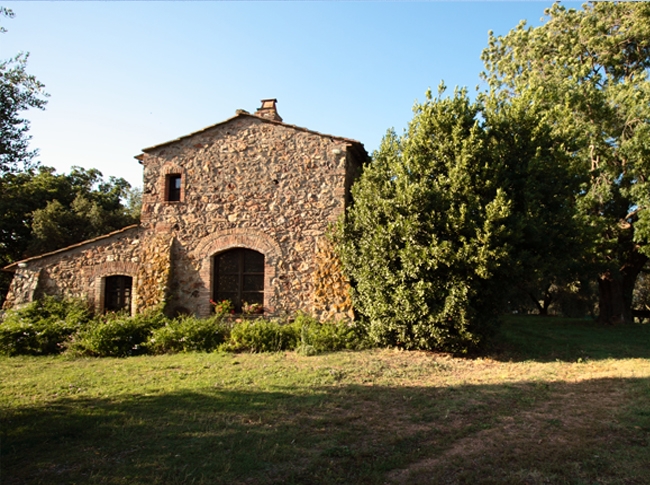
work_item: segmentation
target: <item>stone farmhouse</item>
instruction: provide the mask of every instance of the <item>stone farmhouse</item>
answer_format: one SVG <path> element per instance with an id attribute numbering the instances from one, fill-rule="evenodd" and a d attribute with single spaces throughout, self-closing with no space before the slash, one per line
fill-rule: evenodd
<path id="1" fill-rule="evenodd" d="M 302 310 L 328 318 L 341 318 L 352 314 L 346 283 L 327 237 L 328 229 L 343 213 L 351 201 L 350 187 L 369 158 L 362 144 L 351 139 L 323 134 L 283 122 L 277 111 L 275 99 L 266 99 L 254 115 L 239 109 L 234 117 L 177 139 L 144 149 L 136 158 L 144 166 L 141 223 L 75 245 L 13 263 L 4 269 L 15 273 L 4 308 L 27 303 L 45 295 L 57 295 L 84 299 L 98 312 L 123 310 L 134 313 L 162 306 L 169 315 L 188 314 L 209 317 L 213 308 L 211 301 L 230 300 L 238 313 L 244 304 L 261 304 L 266 315 L 280 315 Z"/>

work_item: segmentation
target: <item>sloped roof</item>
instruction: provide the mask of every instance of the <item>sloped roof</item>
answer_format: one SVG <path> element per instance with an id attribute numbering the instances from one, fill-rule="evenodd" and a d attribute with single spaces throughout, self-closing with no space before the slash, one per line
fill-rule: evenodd
<path id="1" fill-rule="evenodd" d="M 112 232 L 90 239 L 50 252 L 45 253 L 14 262 L 1 269 L 4 271 L 13 272 L 17 268 L 19 264 L 41 259 L 77 248 L 108 238 L 121 233 L 127 232 L 133 229 L 140 227 L 140 224 L 134 224 Z"/>
<path id="2" fill-rule="evenodd" d="M 351 144 L 359 153 L 363 158 L 367 158 L 368 155 L 362 143 L 356 140 L 338 136 L 321 133 L 313 130 L 279 121 L 269 119 L 249 113 L 244 110 L 237 110 L 236 115 L 223 121 L 172 140 L 142 149 L 142 152 L 146 153 L 153 150 L 176 143 L 215 128 L 226 124 L 236 119 L 244 117 L 252 118 L 262 122 L 277 125 L 312 134 L 323 137 L 325 137 Z M 136 159 L 140 160 L 142 154 L 135 156 Z"/>

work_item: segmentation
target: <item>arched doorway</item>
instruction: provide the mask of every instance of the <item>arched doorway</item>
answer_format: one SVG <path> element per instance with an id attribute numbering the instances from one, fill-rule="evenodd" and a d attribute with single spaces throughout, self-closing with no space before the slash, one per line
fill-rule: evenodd
<path id="1" fill-rule="evenodd" d="M 217 302 L 229 299 L 234 305 L 236 313 L 241 313 L 243 303 L 264 305 L 264 275 L 265 259 L 262 253 L 250 249 L 236 248 L 215 255 L 213 265 L 213 300 Z"/>
<path id="2" fill-rule="evenodd" d="M 123 275 L 113 275 L 105 278 L 104 291 L 104 311 L 106 312 L 113 311 L 111 312 L 125 311 L 131 314 L 132 277 Z"/>

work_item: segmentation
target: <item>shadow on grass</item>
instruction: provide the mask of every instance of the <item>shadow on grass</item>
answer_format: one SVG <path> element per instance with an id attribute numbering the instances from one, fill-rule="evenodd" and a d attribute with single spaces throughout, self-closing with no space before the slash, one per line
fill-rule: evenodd
<path id="1" fill-rule="evenodd" d="M 543 362 L 557 361 L 570 362 L 616 358 L 650 358 L 650 325 L 635 324 L 631 325 L 607 326 L 590 319 L 574 319 L 550 317 L 532 316 L 506 316 L 495 340 L 496 350 L 490 353 L 490 357 L 504 361 L 522 361 L 531 360 Z"/>
<path id="2" fill-rule="evenodd" d="M 403 387 L 339 386 L 269 392 L 215 389 L 150 396 L 131 396 L 118 399 L 61 399 L 50 404 L 2 411 L 2 451 L 0 459 L 0 481 L 3 485 L 76 483 L 93 484 L 163 484 L 380 483 L 592 483 L 603 478 L 612 483 L 650 483 L 648 469 L 650 426 L 650 385 L 649 379 L 602 379 L 572 383 L 534 383 L 436 388 Z"/>

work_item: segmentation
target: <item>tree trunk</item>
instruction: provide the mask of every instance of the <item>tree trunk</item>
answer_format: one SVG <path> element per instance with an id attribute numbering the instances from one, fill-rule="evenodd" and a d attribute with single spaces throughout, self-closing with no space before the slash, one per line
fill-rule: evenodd
<path id="1" fill-rule="evenodd" d="M 599 277 L 599 315 L 598 319 L 600 323 L 609 324 L 614 324 L 633 323 L 632 308 L 632 300 L 634 287 L 639 273 L 648 260 L 647 257 L 637 252 L 633 252 L 621 269 L 620 274 L 615 276 L 608 271 Z"/>
<path id="2" fill-rule="evenodd" d="M 548 289 L 544 294 L 543 304 L 537 299 L 535 295 L 531 292 L 527 293 L 536 306 L 540 316 L 548 316 L 548 310 L 550 305 L 553 300 L 553 297 Z"/>
<path id="3" fill-rule="evenodd" d="M 612 277 L 611 272 L 607 272 L 599 277 L 598 285 L 599 287 L 599 311 L 598 322 L 605 324 L 616 324 L 625 323 L 625 306 L 623 298 L 622 280 Z"/>
<path id="4" fill-rule="evenodd" d="M 531 299 L 534 303 L 539 313 L 539 315 L 547 315 L 547 312 L 545 308 L 541 305 L 539 301 L 536 297 L 532 292 L 527 293 Z"/>

